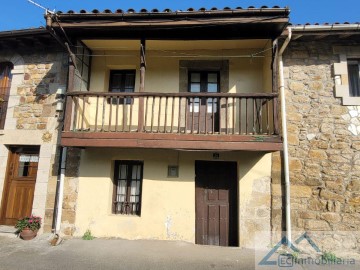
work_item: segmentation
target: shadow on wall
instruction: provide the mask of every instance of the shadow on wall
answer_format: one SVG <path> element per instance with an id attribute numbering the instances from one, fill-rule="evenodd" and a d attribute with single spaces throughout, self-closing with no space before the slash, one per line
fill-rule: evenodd
<path id="1" fill-rule="evenodd" d="M 251 171 L 257 174 L 263 174 L 259 171 L 255 171 L 254 167 L 265 154 L 262 152 L 248 152 L 244 151 L 226 152 L 220 153 L 220 159 L 216 160 L 213 159 L 213 152 L 193 152 L 173 150 L 153 149 L 109 149 L 87 148 L 83 151 L 82 160 L 81 177 L 94 178 L 113 178 L 114 168 L 114 161 L 123 159 L 126 160 L 137 160 L 144 161 L 144 174 L 148 180 L 159 181 L 184 182 L 193 182 L 195 173 L 195 160 L 214 161 L 234 161 L 238 163 L 238 179 L 242 178 Z M 179 166 L 179 177 L 167 177 L 168 167 L 168 166 Z M 69 165 L 76 169 L 80 164 L 77 162 Z M 74 173 L 70 173 L 68 177 L 75 177 Z"/>

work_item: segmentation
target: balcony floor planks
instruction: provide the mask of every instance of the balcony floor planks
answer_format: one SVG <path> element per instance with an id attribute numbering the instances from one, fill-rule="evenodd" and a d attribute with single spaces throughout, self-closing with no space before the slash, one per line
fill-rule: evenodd
<path id="1" fill-rule="evenodd" d="M 228 150 L 272 151 L 282 150 L 283 144 L 280 136 L 276 135 L 225 135 L 185 134 L 172 134 L 150 133 L 126 133 L 104 132 L 91 132 L 87 133 L 79 132 L 62 132 L 61 145 L 71 147 L 110 147 L 133 148 L 151 148 L 172 149 L 195 150 L 211 150 L 215 151 Z"/>

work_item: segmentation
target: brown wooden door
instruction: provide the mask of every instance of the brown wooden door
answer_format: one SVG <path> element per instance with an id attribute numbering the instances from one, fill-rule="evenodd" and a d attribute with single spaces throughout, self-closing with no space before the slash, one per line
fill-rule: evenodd
<path id="1" fill-rule="evenodd" d="M 8 103 L 9 94 L 11 82 L 11 76 L 12 78 L 11 70 L 13 67 L 11 63 L 7 62 L 2 62 L 4 63 L 0 63 L 0 129 L 4 129 L 6 114 Z"/>
<path id="2" fill-rule="evenodd" d="M 188 124 L 187 129 L 195 132 L 202 133 L 213 133 L 219 131 L 219 110 L 218 106 L 219 102 L 217 98 L 198 97 L 198 98 L 190 99 L 188 103 L 189 118 L 187 122 Z M 189 72 L 189 92 L 194 93 L 218 93 L 220 88 L 219 83 L 219 73 L 212 71 L 198 71 L 194 72 Z"/>
<path id="3" fill-rule="evenodd" d="M 8 163 L 6 177 L 3 194 L 0 217 L 0 224 L 10 225 L 14 225 L 17 220 L 25 216 L 31 215 L 34 193 L 38 165 L 39 153 L 39 148 L 22 148 L 11 149 Z"/>
<path id="4" fill-rule="evenodd" d="M 238 246 L 237 205 L 237 166 L 236 162 L 196 161 L 195 166 L 196 180 L 196 243 L 198 244 L 226 246 Z"/>

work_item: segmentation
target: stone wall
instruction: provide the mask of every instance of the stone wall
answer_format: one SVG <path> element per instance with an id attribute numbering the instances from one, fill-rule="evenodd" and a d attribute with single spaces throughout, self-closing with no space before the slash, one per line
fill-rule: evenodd
<path id="1" fill-rule="evenodd" d="M 68 59 L 67 54 L 57 47 L 39 49 L 37 48 L 20 49 L 15 52 L 12 50 L 3 50 L 0 54 L 0 62 L 7 61 L 13 63 L 12 78 L 5 125 L 4 129 L 0 134 L 0 163 L 5 167 L 7 163 L 8 153 L 7 145 L 36 145 L 40 146 L 40 151 L 38 169 L 33 202 L 32 213 L 40 216 L 44 218 L 43 226 L 44 232 L 50 232 L 52 224 L 52 216 L 48 216 L 48 210 L 54 208 L 55 194 L 57 174 L 59 134 L 62 128 L 61 118 L 63 113 L 56 111 L 56 103 L 60 100 L 56 93 L 59 88 L 65 88 L 67 83 L 67 75 Z M 0 175 L 0 198 L 2 194 L 6 169 L 3 169 Z"/>
<path id="2" fill-rule="evenodd" d="M 320 245 L 323 250 L 342 251 L 350 252 L 360 250 L 360 189 L 360 138 L 359 134 L 360 118 L 360 107 L 348 106 L 341 106 L 341 99 L 334 96 L 334 79 L 332 73 L 332 65 L 339 61 L 339 56 L 333 53 L 332 41 L 303 41 L 297 40 L 291 42 L 284 55 L 284 66 L 287 107 L 291 192 L 291 219 L 294 231 L 327 231 L 334 232 L 331 240 L 323 241 Z M 282 158 L 280 153 L 274 153 L 272 169 L 272 230 L 278 232 L 284 229 L 284 205 L 283 201 L 284 189 L 283 185 Z"/>
<path id="3" fill-rule="evenodd" d="M 80 160 L 81 150 L 76 148 L 67 148 L 66 169 L 65 174 L 63 195 L 62 214 L 61 229 L 60 234 L 64 236 L 72 236 L 75 231 L 75 222 L 76 206 L 78 190 L 78 176 L 80 164 Z M 51 177 L 49 181 L 48 190 L 48 197 L 46 210 L 45 217 L 45 224 L 47 224 L 47 231 L 51 230 L 51 225 L 53 220 L 53 216 L 55 212 L 56 195 L 57 183 L 58 185 L 57 177 Z M 55 164 L 59 164 L 60 154 L 57 157 Z"/>
<path id="4" fill-rule="evenodd" d="M 56 100 L 56 92 L 59 87 L 65 87 L 67 76 L 67 65 L 68 61 L 67 56 L 62 53 L 57 53 L 37 54 L 25 55 L 24 58 L 25 64 L 23 82 L 17 89 L 17 94 L 19 98 L 19 103 L 14 109 L 13 117 L 16 118 L 16 129 L 36 129 L 41 130 L 54 129 L 50 125 L 49 127 L 51 119 L 58 116 L 54 103 Z"/>

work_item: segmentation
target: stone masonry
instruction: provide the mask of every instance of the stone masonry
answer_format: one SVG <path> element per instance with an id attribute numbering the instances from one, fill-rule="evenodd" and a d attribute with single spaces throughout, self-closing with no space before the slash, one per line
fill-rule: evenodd
<path id="1" fill-rule="evenodd" d="M 62 212 L 61 231 L 61 235 L 68 236 L 72 236 L 75 231 L 75 222 L 76 206 L 78 190 L 78 176 L 80 164 L 80 160 L 81 150 L 77 148 L 67 148 L 66 172 L 65 175 L 63 197 Z M 45 215 L 47 221 L 48 227 L 47 231 L 51 231 L 51 223 L 53 218 L 56 192 L 57 184 L 57 177 L 52 177 L 49 181 L 47 207 Z M 55 164 L 59 164 L 58 162 Z"/>
<path id="2" fill-rule="evenodd" d="M 341 254 L 359 253 L 360 249 L 360 144 L 360 107 L 346 106 L 341 105 L 341 99 L 334 96 L 334 79 L 332 73 L 332 65 L 340 60 L 333 52 L 332 46 L 336 41 L 295 41 L 291 42 L 284 55 L 284 66 L 287 109 L 291 194 L 291 219 L 294 232 L 314 231 L 331 232 L 326 240 L 318 244 L 322 250 L 331 251 Z M 272 229 L 274 233 L 284 230 L 284 211 L 285 205 L 283 201 L 284 190 L 281 153 L 273 153 L 272 174 Z"/>
<path id="3" fill-rule="evenodd" d="M 62 113 L 56 110 L 56 105 L 59 100 L 57 93 L 58 88 L 65 88 L 67 83 L 67 75 L 68 59 L 67 54 L 55 46 L 41 49 L 36 48 L 32 49 L 31 48 L 15 50 L 3 50 L 0 54 L 0 62 L 11 62 L 14 66 L 12 73 L 12 78 L 5 127 L 1 132 L 0 137 L 0 161 L 3 169 L 0 178 L 0 191 L 1 195 L 3 191 L 8 152 L 7 145 L 35 145 L 40 146 L 40 151 L 38 169 L 33 202 L 32 213 L 44 217 L 42 229 L 46 232 L 51 231 L 52 221 L 52 216 L 47 215 L 49 210 L 54 208 L 56 182 L 58 171 L 58 155 L 59 133 L 62 129 L 62 122 L 61 124 Z"/>
<path id="4" fill-rule="evenodd" d="M 54 103 L 56 98 L 56 91 L 60 85 L 66 85 L 66 79 L 67 73 L 65 68 L 67 67 L 67 57 L 61 53 L 50 53 L 42 55 L 36 54 L 29 55 L 24 57 L 25 62 L 30 64 L 25 65 L 25 72 L 23 82 L 24 83 L 17 88 L 17 93 L 20 98 L 19 105 L 15 107 L 13 117 L 17 119 L 16 124 L 16 129 L 30 129 L 47 130 L 49 127 L 49 118 L 54 118 L 56 114 Z"/>

